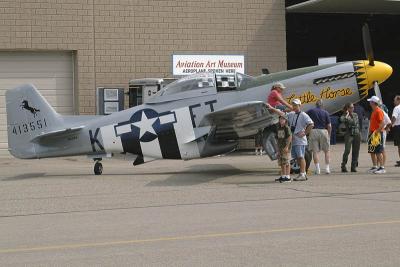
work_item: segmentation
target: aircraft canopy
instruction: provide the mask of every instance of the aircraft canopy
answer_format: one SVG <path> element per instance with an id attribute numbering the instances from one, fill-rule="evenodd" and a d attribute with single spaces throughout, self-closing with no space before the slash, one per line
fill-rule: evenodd
<path id="1" fill-rule="evenodd" d="M 160 96 L 174 94 L 182 92 L 206 88 L 215 87 L 215 74 L 213 73 L 199 73 L 197 74 L 191 75 L 180 79 L 170 84 L 163 88 L 160 92 Z"/>

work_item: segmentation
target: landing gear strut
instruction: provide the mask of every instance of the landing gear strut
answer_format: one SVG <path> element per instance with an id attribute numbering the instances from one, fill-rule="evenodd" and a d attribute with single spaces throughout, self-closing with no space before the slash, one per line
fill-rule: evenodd
<path id="1" fill-rule="evenodd" d="M 95 159 L 96 162 L 94 166 L 94 171 L 95 175 L 101 175 L 103 170 L 103 167 L 101 161 L 100 163 L 101 159 Z"/>

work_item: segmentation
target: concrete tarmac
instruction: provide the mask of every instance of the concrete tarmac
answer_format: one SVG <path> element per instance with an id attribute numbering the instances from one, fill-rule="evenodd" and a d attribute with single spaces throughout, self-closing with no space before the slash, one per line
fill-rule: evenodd
<path id="1" fill-rule="evenodd" d="M 311 175 L 309 181 L 280 184 L 274 182 L 278 171 L 276 164 L 264 156 L 240 154 L 188 161 L 157 161 L 134 167 L 128 161 L 103 160 L 104 174 L 98 177 L 92 174 L 93 162 L 83 157 L 26 161 L 7 158 L 0 159 L 0 266 L 400 266 L 400 168 L 392 167 L 398 158 L 397 152 L 391 143 L 387 145 L 388 160 L 386 175 L 367 174 L 370 163 L 365 144 L 362 144 L 359 173 L 340 174 L 340 163 L 343 145 L 332 146 L 332 175 Z"/>

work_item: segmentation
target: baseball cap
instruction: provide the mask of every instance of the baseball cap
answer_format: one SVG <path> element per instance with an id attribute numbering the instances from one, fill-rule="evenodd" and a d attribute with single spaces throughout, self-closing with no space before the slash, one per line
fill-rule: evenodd
<path id="1" fill-rule="evenodd" d="M 367 99 L 368 102 L 373 102 L 377 104 L 380 104 L 380 100 L 379 97 L 375 96 L 370 97 L 372 98 Z"/>
<path id="2" fill-rule="evenodd" d="M 291 103 L 293 104 L 300 105 L 301 105 L 301 101 L 298 99 L 293 99 Z"/>
<path id="3" fill-rule="evenodd" d="M 278 87 L 282 89 L 285 89 L 286 88 L 282 83 L 278 82 L 272 85 L 274 86 L 271 87 Z"/>
<path id="4" fill-rule="evenodd" d="M 284 118 L 282 119 L 288 120 L 288 117 L 286 113 L 284 114 L 279 116 L 279 118 Z"/>

